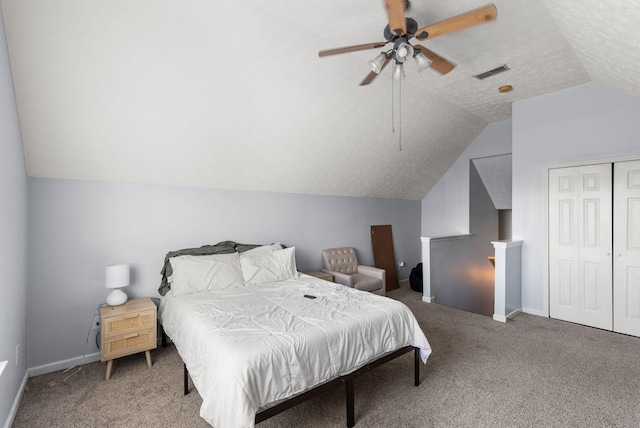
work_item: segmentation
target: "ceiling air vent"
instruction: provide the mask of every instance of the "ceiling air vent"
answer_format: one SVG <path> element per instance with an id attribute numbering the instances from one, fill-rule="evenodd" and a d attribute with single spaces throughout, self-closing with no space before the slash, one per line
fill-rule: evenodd
<path id="1" fill-rule="evenodd" d="M 509 66 L 504 65 L 493 69 L 474 76 L 475 77 L 480 80 L 481 80 L 494 75 L 510 70 Z"/>

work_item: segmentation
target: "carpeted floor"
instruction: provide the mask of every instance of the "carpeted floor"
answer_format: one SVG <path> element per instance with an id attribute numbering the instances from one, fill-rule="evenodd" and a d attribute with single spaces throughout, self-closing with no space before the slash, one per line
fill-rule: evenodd
<path id="1" fill-rule="evenodd" d="M 413 387 L 413 354 L 408 354 L 363 375 L 356 381 L 355 397 L 356 427 L 640 427 L 640 339 L 564 322 L 523 314 L 504 325 L 487 317 L 421 301 L 421 295 L 404 286 L 389 293 L 390 297 L 403 301 L 413 310 L 432 346 L 433 352 L 426 365 L 421 367 L 421 386 Z M 200 397 L 192 385 L 189 396 L 182 396 L 182 363 L 173 346 L 152 351 L 153 367 L 147 368 L 143 353 L 115 361 L 111 380 L 104 381 L 105 366 L 100 363 L 87 364 L 75 375 L 63 382 L 68 373 L 57 372 L 29 379 L 13 427 L 209 427 L 199 416 Z M 258 425 L 262 428 L 285 427 L 345 427 L 346 421 L 343 388 L 338 385 L 334 389 Z"/>

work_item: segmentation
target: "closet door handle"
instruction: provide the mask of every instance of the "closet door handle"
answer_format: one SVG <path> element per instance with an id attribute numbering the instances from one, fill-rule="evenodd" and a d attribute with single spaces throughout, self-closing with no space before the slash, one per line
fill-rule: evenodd
<path id="1" fill-rule="evenodd" d="M 611 255 L 610 251 L 609 253 L 608 251 L 605 255 L 606 257 L 607 255 L 607 257 Z"/>
<path id="2" fill-rule="evenodd" d="M 620 257 L 623 255 L 620 253 L 615 254 L 618 256 L 616 257 Z"/>

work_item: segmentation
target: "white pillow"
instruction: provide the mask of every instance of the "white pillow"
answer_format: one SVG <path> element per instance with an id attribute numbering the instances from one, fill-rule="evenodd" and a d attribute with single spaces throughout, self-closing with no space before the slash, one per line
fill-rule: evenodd
<path id="1" fill-rule="evenodd" d="M 200 256 L 185 255 L 171 258 L 170 261 L 173 271 L 171 285 L 174 296 L 213 290 L 242 286 L 244 281 L 240 264 L 240 259 L 238 253 L 232 253 L 230 254 L 219 254 Z"/>
<path id="2" fill-rule="evenodd" d="M 245 285 L 250 285 L 266 283 L 285 280 L 290 278 L 297 277 L 297 272 L 295 260 L 295 247 L 290 247 L 285 249 L 269 251 L 260 251 L 252 253 L 248 251 L 240 254 L 240 262 Z"/>
<path id="3" fill-rule="evenodd" d="M 280 243 L 274 243 L 274 244 L 259 246 L 246 251 L 245 251 L 239 254 L 244 255 L 254 255 L 263 252 L 275 251 L 284 249 Z"/>

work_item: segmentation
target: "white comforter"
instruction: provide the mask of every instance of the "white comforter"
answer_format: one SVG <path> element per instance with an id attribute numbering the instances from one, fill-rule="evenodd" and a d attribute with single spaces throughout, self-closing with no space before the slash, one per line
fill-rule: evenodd
<path id="1" fill-rule="evenodd" d="M 421 357 L 424 363 L 432 350 L 412 313 L 403 303 L 304 275 L 285 281 L 174 297 L 171 292 L 163 297 L 160 308 L 162 325 L 179 352 L 203 401 L 200 415 L 216 428 L 253 427 L 256 412 L 270 405 L 350 372 L 387 353 L 408 345 L 421 348 Z M 316 299 L 304 298 L 305 294 L 315 295 Z"/>

